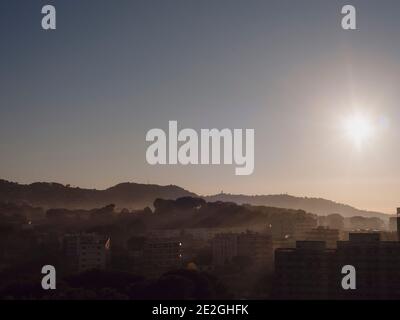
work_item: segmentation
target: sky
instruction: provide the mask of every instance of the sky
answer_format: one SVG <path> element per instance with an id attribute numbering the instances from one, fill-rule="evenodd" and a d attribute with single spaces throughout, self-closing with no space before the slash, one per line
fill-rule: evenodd
<path id="1" fill-rule="evenodd" d="M 400 18 L 400 3 L 396 0 L 331 1 L 311 0 L 294 1 L 284 0 L 145 0 L 141 1 L 69 0 L 26 1 L 18 0 L 1 0 L 0 5 L 0 178 L 23 183 L 39 181 L 57 182 L 83 187 L 102 189 L 121 182 L 155 183 L 164 185 L 175 184 L 202 195 L 217 193 L 270 194 L 288 193 L 299 196 L 321 197 L 366 209 L 392 213 L 400 203 L 400 130 L 397 125 L 400 120 L 400 63 Z M 255 130 L 255 172 L 248 176 L 235 176 L 234 165 L 151 166 L 146 161 L 146 133 L 153 128 L 168 129 L 168 120 L 177 120 L 180 129 L 187 128 L 251 128 Z M 370 135 L 358 146 L 343 124 L 355 114 L 369 121 Z M 355 5 L 357 12 L 357 30 L 342 30 L 340 10 L 345 3 Z M 53 4 L 57 11 L 57 30 L 45 32 L 41 27 L 41 6 Z"/>

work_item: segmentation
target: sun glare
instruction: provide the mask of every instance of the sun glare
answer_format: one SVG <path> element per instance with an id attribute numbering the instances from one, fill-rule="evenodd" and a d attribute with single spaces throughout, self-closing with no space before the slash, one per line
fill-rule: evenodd
<path id="1" fill-rule="evenodd" d="M 373 126 L 371 120 L 365 115 L 355 114 L 345 119 L 344 123 L 344 127 L 346 134 L 354 143 L 357 148 L 361 148 L 371 137 L 373 132 Z"/>

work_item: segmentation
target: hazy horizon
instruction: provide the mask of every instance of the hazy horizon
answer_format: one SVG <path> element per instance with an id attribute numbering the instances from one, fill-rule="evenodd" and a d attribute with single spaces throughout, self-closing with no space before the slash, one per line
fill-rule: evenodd
<path id="1" fill-rule="evenodd" d="M 40 26 L 42 1 L 4 1 L 0 3 L 1 65 L 0 83 L 3 89 L 0 99 L 0 178 L 21 183 L 44 181 L 101 189 L 126 181 L 165 185 L 174 184 L 201 195 L 220 193 L 261 194 L 286 194 L 329 199 L 361 209 L 391 213 L 400 205 L 399 129 L 396 125 L 399 120 L 400 45 L 398 40 L 400 3 L 394 0 L 374 1 L 350 1 L 357 9 L 357 31 L 344 31 L 340 26 L 341 8 L 347 1 L 223 0 L 118 1 L 118 5 L 102 0 L 81 0 L 78 6 L 65 1 L 51 1 L 57 9 L 57 30 L 45 33 Z M 255 172 L 249 176 L 234 176 L 232 166 L 151 166 L 146 163 L 146 132 L 153 128 L 168 129 L 168 120 L 177 120 L 179 128 L 255 128 Z M 371 132 L 363 143 L 349 136 L 342 124 L 355 114 L 367 119 Z"/>
<path id="2" fill-rule="evenodd" d="M 100 191 L 105 190 L 120 184 L 128 183 L 149 185 L 168 186 L 176 186 L 181 188 L 187 191 L 192 192 L 201 197 L 214 196 L 222 193 L 228 195 L 260 196 L 281 195 L 286 195 L 301 198 L 306 198 L 323 199 L 332 201 L 338 203 L 351 206 L 357 209 L 367 211 L 374 211 L 392 215 L 395 214 L 394 210 L 387 212 L 380 211 L 376 210 L 372 210 L 367 208 L 360 208 L 355 206 L 350 203 L 342 203 L 333 199 L 324 198 L 316 196 L 303 194 L 291 194 L 282 192 L 266 194 L 260 193 L 256 193 L 252 194 L 244 192 L 231 193 L 224 190 L 220 190 L 219 192 L 211 193 L 200 193 L 187 187 L 181 185 L 171 184 L 161 184 L 154 182 L 126 181 L 122 181 L 109 185 L 99 187 L 76 185 L 64 182 L 56 181 L 14 181 L 6 179 L 0 177 L 0 179 L 8 181 L 13 183 L 17 183 L 21 185 L 29 185 L 35 183 L 57 183 L 74 188 L 78 188 L 92 190 L 98 190 Z"/>

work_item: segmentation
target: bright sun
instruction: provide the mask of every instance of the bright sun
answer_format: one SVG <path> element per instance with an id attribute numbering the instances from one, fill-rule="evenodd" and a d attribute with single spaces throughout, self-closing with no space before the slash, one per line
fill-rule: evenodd
<path id="1" fill-rule="evenodd" d="M 373 125 L 370 119 L 366 115 L 358 114 L 354 114 L 346 119 L 345 118 L 344 124 L 344 128 L 347 135 L 354 143 L 357 148 L 361 148 L 364 143 L 368 141 L 371 137 L 373 133 Z"/>

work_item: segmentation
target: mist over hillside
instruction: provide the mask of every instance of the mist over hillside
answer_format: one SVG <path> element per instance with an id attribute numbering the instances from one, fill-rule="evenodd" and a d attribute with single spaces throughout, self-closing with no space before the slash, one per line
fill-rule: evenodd
<path id="1" fill-rule="evenodd" d="M 0 179 L 0 202 L 24 203 L 45 208 L 89 209 L 114 204 L 119 208 L 140 209 L 153 204 L 154 200 L 158 198 L 175 200 L 182 197 L 199 197 L 194 193 L 174 185 L 163 186 L 151 184 L 127 183 L 118 184 L 105 190 L 87 189 L 54 183 L 39 182 L 30 184 L 21 184 Z M 320 198 L 296 197 L 285 194 L 277 195 L 258 195 L 254 196 L 227 194 L 221 194 L 202 197 L 208 202 L 222 201 L 227 202 L 234 202 L 238 204 L 248 204 L 290 209 L 301 209 L 308 212 L 320 215 L 327 215 L 333 213 L 338 213 L 345 217 L 355 216 L 388 218 L 388 214 L 370 211 L 360 210 L 351 206 Z"/>
<path id="2" fill-rule="evenodd" d="M 215 201 L 234 202 L 240 204 L 258 205 L 291 209 L 301 209 L 305 211 L 319 215 L 326 215 L 334 213 L 338 213 L 345 217 L 359 216 L 366 217 L 377 217 L 385 219 L 388 219 L 389 215 L 380 212 L 361 210 L 348 205 L 321 198 L 300 197 L 292 196 L 287 194 L 269 195 L 254 195 L 256 196 L 228 194 L 222 193 L 220 194 L 203 197 L 206 201 Z"/>

